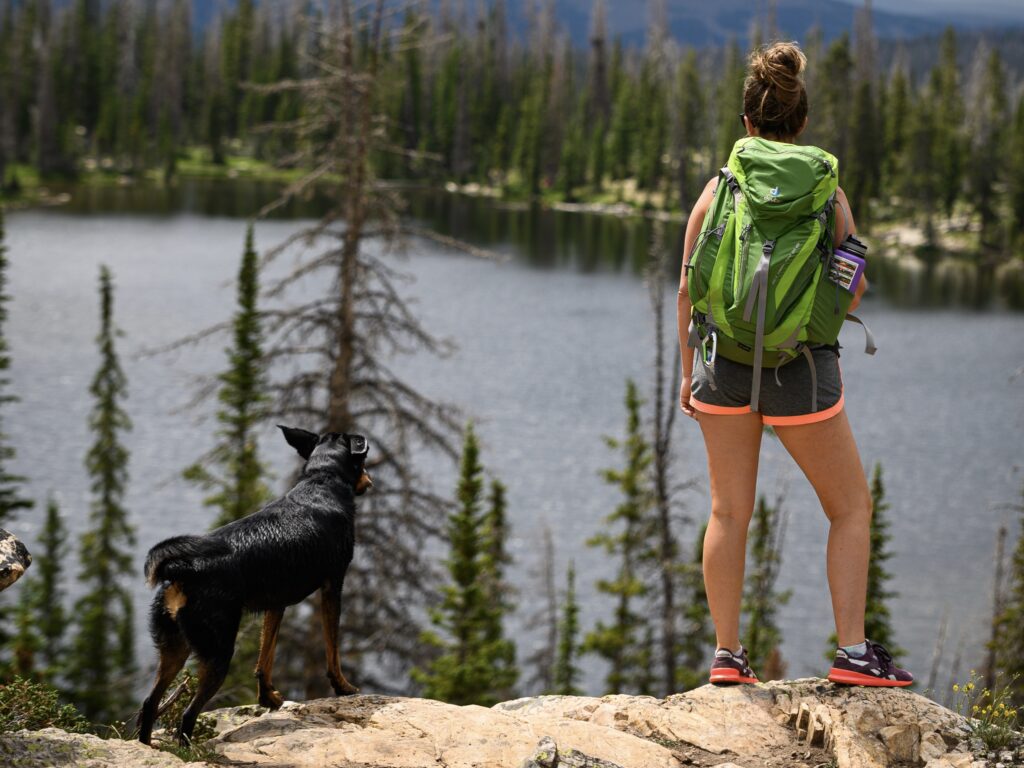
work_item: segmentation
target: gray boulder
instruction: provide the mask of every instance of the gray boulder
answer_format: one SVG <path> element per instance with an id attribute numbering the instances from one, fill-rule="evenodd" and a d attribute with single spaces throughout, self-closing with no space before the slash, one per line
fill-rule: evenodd
<path id="1" fill-rule="evenodd" d="M 12 534 L 0 527 L 0 591 L 5 590 L 20 578 L 32 563 L 32 557 L 23 543 Z"/>

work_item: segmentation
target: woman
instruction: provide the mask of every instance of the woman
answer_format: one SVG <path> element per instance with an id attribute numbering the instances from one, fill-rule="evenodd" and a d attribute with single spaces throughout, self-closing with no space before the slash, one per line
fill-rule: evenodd
<path id="1" fill-rule="evenodd" d="M 768 423 L 811 483 L 830 522 L 827 552 L 827 570 L 838 640 L 829 680 L 844 683 L 889 686 L 910 686 L 914 677 L 896 666 L 887 650 L 865 638 L 864 622 L 870 545 L 871 497 L 843 403 L 842 383 L 838 362 L 838 346 L 819 346 L 811 350 L 817 381 L 816 407 L 812 403 L 811 367 L 797 363 L 764 369 L 757 412 L 750 409 L 751 367 L 717 356 L 711 381 L 706 366 L 694 366 L 694 351 L 687 343 L 692 307 L 688 292 L 686 267 L 714 196 L 717 179 L 711 179 L 696 202 L 686 227 L 684 261 L 678 297 L 678 326 L 683 365 L 679 407 L 699 424 L 705 441 L 713 506 L 705 537 L 703 561 L 706 590 L 718 644 L 709 679 L 714 683 L 757 683 L 738 635 L 747 532 L 755 503 L 755 485 L 763 426 Z M 807 60 L 795 43 L 777 43 L 752 53 L 744 86 L 742 120 L 748 136 L 792 144 L 807 126 L 807 97 L 801 75 Z M 836 190 L 835 246 L 856 229 L 844 192 Z M 861 280 L 852 304 L 858 304 L 866 282 Z"/>

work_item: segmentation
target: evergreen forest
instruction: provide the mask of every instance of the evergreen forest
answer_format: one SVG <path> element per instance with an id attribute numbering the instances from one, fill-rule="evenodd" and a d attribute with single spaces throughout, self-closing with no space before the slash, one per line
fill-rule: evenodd
<path id="1" fill-rule="evenodd" d="M 526 31 L 512 29 L 505 0 L 476 5 L 444 1 L 437 10 L 423 1 L 404 3 L 387 11 L 374 97 L 382 142 L 369 164 L 377 178 L 437 186 L 449 184 L 515 200 L 611 204 L 683 214 L 738 138 L 745 51 L 740 38 L 754 45 L 780 36 L 770 9 L 723 47 L 682 47 L 667 35 L 665 0 L 650 3 L 649 30 L 643 46 L 627 46 L 608 32 L 606 1 L 593 3 L 589 47 L 574 47 L 556 23 L 552 3 L 528 3 Z M 314 118 L 299 91 L 281 85 L 316 78 L 323 31 L 339 12 L 315 3 L 239 0 L 197 29 L 190 0 L 76 0 L 64 6 L 51 0 L 7 0 L 0 12 L 0 184 L 8 197 L 58 178 L 122 182 L 150 177 L 169 182 L 178 174 L 258 173 L 289 180 L 307 170 L 299 137 L 273 127 L 297 127 Z M 852 30 L 828 41 L 812 23 L 797 36 L 809 60 L 807 79 L 812 120 L 801 141 L 824 147 L 839 158 L 841 179 L 860 222 L 910 222 L 924 234 L 926 248 L 949 247 L 987 261 L 1019 253 L 1024 219 L 1024 65 L 1019 54 L 1021 31 L 958 33 L 951 27 L 939 38 L 905 41 L 878 39 L 869 5 L 859 11 Z M 368 19 L 373 4 L 358 4 L 353 13 Z"/>
<path id="2" fill-rule="evenodd" d="M 359 500 L 357 559 L 348 572 L 340 643 L 345 672 L 364 692 L 421 696 L 481 706 L 533 694 L 666 696 L 704 685 L 716 642 L 703 579 L 704 510 L 678 466 L 680 361 L 665 295 L 678 262 L 664 220 L 683 218 L 739 137 L 746 48 L 779 37 L 770 12 L 725 46 L 685 47 L 666 35 L 665 0 L 649 2 L 649 34 L 639 47 L 609 34 L 606 0 L 594 0 L 588 47 L 575 47 L 555 22 L 551 3 L 530 3 L 525 33 L 511 29 L 505 0 L 474 3 L 307 2 L 238 0 L 197 25 L 191 0 L 0 0 L 0 279 L 0 525 L 30 524 L 36 535 L 32 570 L 0 599 L 0 733 L 27 722 L 10 701 L 34 701 L 29 722 L 128 737 L 153 665 L 136 634 L 144 510 L 129 508 L 128 491 L 138 480 L 128 440 L 141 411 L 166 405 L 135 401 L 123 356 L 146 345 L 121 324 L 117 273 L 104 264 L 86 290 L 95 325 L 93 368 L 78 382 L 89 403 L 85 528 L 71 537 L 59 493 L 30 499 L 29 479 L 14 471 L 19 450 L 9 333 L 8 260 L 37 257 L 5 246 L 4 215 L 51 199 L 49 190 L 105 185 L 173 187 L 189 176 L 271 180 L 280 196 L 238 225 L 232 299 L 216 322 L 146 354 L 182 354 L 214 339 L 224 354 L 195 397 L 208 407 L 210 445 L 172 473 L 199 492 L 209 529 L 242 519 L 291 486 L 299 467 L 273 464 L 262 449 L 275 424 L 368 435 L 374 488 Z M 647 217 L 652 229 L 643 275 L 650 337 L 630 340 L 648 356 L 643 370 L 613 370 L 602 385 L 622 395 L 616 430 L 591 446 L 605 464 L 588 481 L 602 490 L 603 508 L 577 510 L 588 527 L 571 542 L 537 530 L 543 545 L 526 556 L 511 543 L 520 520 L 515 490 L 535 478 L 493 471 L 486 420 L 434 395 L 399 364 L 413 355 L 437 363 L 455 346 L 430 330 L 389 250 L 416 238 L 495 264 L 502 256 L 409 221 L 401 192 L 412 187 L 463 192 L 521 205 Z M 1024 271 L 1024 63 L 1012 53 L 1024 30 L 988 37 L 949 29 L 928 43 L 934 55 L 923 67 L 917 42 L 879 39 L 867 3 L 849 32 L 829 40 L 811 25 L 802 37 L 812 118 L 803 139 L 838 156 L 842 183 L 863 229 L 913 231 L 923 258 L 951 251 L 984 268 Z M 791 503 L 783 491 L 758 495 L 749 532 L 741 625 L 750 658 L 766 679 L 783 678 L 795 664 L 782 653 L 788 627 L 780 616 L 793 593 L 780 582 Z M 1024 705 L 1024 505 L 1017 498 L 1002 511 L 1014 524 L 1001 532 L 981 677 L 1016 706 Z M 888 493 L 904 479 L 887 469 L 889 456 L 865 460 L 873 507 L 867 625 L 872 638 L 901 653 L 893 532 L 902 523 Z M 276 684 L 288 699 L 326 696 L 318 609 L 309 601 L 289 612 L 280 631 Z M 233 666 L 213 706 L 255 703 L 250 667 L 259 649 L 259 621 L 242 622 Z M 282 206 L 317 193 L 327 200 L 323 213 L 275 242 L 257 242 L 260 223 Z M 426 483 L 424 455 L 452 470 L 451 488 Z M 602 577 L 584 584 L 576 567 L 582 552 L 603 559 Z M 580 607 L 583 594 L 599 607 L 597 620 Z M 194 686 L 191 668 L 180 679 L 179 695 Z M 541 564 L 538 574 L 523 575 L 525 559 Z M 56 470 L 38 481 L 59 484 Z"/>

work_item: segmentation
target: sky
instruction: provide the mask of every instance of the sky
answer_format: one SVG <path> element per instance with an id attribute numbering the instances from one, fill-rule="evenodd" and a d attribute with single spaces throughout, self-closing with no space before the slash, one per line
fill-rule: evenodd
<path id="1" fill-rule="evenodd" d="M 1016 20 L 1024 24 L 1024 0 L 972 0 L 968 11 L 963 0 L 874 0 L 873 6 L 878 9 L 905 14 L 926 16 L 934 13 L 945 16 L 964 17 L 969 16 L 976 19 L 982 15 L 1005 21 Z M 857 0 L 841 0 L 852 5 L 863 5 Z"/>

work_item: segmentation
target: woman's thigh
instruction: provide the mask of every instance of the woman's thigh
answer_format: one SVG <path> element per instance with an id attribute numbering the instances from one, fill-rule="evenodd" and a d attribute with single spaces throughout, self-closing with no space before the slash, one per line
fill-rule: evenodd
<path id="1" fill-rule="evenodd" d="M 774 426 L 775 431 L 783 445 L 799 466 L 813 487 L 827 516 L 831 517 L 849 510 L 859 510 L 870 504 L 870 496 L 862 464 L 845 410 L 826 420 L 800 426 Z"/>
<path id="2" fill-rule="evenodd" d="M 763 427 L 760 415 L 756 413 L 729 415 L 700 413 L 698 419 L 704 438 L 707 453 L 713 514 L 750 518 L 755 500 L 758 462 Z"/>

